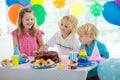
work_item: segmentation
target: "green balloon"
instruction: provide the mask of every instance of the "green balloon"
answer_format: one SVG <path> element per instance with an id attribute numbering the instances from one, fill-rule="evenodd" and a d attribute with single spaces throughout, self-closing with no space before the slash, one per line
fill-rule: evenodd
<path id="1" fill-rule="evenodd" d="M 90 6 L 90 12 L 93 16 L 97 17 L 101 15 L 102 9 L 102 5 L 100 3 L 96 2 Z"/>
<path id="2" fill-rule="evenodd" d="M 45 19 L 45 17 L 41 15 L 37 15 L 39 16 L 36 16 L 37 25 L 39 26 L 44 23 Z"/>
<path id="3" fill-rule="evenodd" d="M 31 9 L 35 12 L 37 23 L 38 27 L 39 26 L 44 23 L 46 15 L 46 12 L 42 6 L 38 4 L 34 5 L 29 8 Z"/>

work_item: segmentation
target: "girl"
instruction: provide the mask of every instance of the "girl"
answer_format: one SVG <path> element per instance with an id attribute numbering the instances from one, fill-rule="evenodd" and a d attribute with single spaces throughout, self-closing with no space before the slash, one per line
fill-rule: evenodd
<path id="1" fill-rule="evenodd" d="M 46 45 L 51 46 L 57 45 L 58 49 L 60 54 L 68 54 L 66 55 L 70 54 L 68 53 L 72 51 L 73 53 L 73 51 L 78 52 L 79 52 L 79 42 L 75 36 L 74 34 L 75 34 L 78 22 L 77 18 L 75 16 L 71 15 L 65 15 L 67 16 L 63 16 L 59 23 L 59 27 L 60 31 L 59 31 L 53 35 L 54 36 L 50 38 L 52 39 L 48 40 L 48 43 L 47 41 Z"/>
<path id="2" fill-rule="evenodd" d="M 35 14 L 31 9 L 27 8 L 22 8 L 24 9 L 21 9 L 19 13 L 17 25 L 17 29 L 12 32 L 13 40 L 14 48 L 17 43 L 19 45 L 19 49 L 22 55 L 22 57 L 34 56 L 33 55 L 34 51 L 38 50 L 39 51 L 43 50 L 42 45 L 43 47 L 44 42 L 43 44 L 43 40 L 42 36 L 44 33 L 44 32 L 37 29 L 35 23 Z"/>
<path id="3" fill-rule="evenodd" d="M 99 50 L 99 54 L 100 52 L 101 57 L 105 58 L 109 58 L 109 53 L 105 45 L 105 44 L 102 43 L 97 40 L 96 39 L 98 35 L 98 30 L 94 25 L 90 23 L 87 23 L 83 25 L 78 28 L 77 32 L 79 37 L 79 41 L 82 43 L 85 43 L 80 46 L 82 46 L 83 45 L 85 48 L 88 56 L 91 56 L 92 54 L 92 52 L 95 44 L 96 42 Z M 98 76 L 97 75 L 97 68 L 92 69 L 94 70 L 89 71 L 87 80 L 99 80 Z"/>

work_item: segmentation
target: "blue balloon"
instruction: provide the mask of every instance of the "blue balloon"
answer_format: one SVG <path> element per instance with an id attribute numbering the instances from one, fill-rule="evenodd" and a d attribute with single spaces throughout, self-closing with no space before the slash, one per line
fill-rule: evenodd
<path id="1" fill-rule="evenodd" d="M 6 0 L 6 4 L 9 6 L 13 5 L 14 4 L 18 4 L 20 3 L 16 0 Z"/>
<path id="2" fill-rule="evenodd" d="M 112 24 L 117 25 L 119 25 L 120 27 L 120 6 L 119 6 L 113 1 L 109 1 L 107 2 L 103 5 L 103 9 L 102 14 L 106 21 L 107 21 Z"/>
<path id="3" fill-rule="evenodd" d="M 17 0 L 21 5 L 26 6 L 32 1 L 30 0 Z"/>

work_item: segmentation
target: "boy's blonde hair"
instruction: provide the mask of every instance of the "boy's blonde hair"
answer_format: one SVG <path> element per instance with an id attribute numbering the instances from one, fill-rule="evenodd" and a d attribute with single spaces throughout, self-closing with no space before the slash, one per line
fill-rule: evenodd
<path id="1" fill-rule="evenodd" d="M 35 17 L 35 13 L 29 8 L 22 8 L 19 13 L 17 22 L 18 32 L 18 36 L 21 37 L 22 37 L 23 33 L 24 26 L 23 25 L 22 20 L 24 16 L 25 13 L 32 13 Z M 36 33 L 36 25 L 34 24 L 29 31 L 31 36 L 34 37 Z"/>
<path id="2" fill-rule="evenodd" d="M 60 26 L 62 22 L 66 19 L 68 22 L 68 26 L 71 30 L 71 33 L 74 33 L 72 34 L 76 33 L 77 25 L 78 24 L 78 20 L 75 16 L 71 15 L 65 15 L 67 16 L 63 16 L 59 23 L 59 27 Z"/>
<path id="3" fill-rule="evenodd" d="M 94 39 L 98 37 L 98 30 L 95 25 L 94 25 L 90 23 L 87 23 L 83 25 L 78 28 L 77 31 L 78 35 L 81 34 L 83 34 Z"/>

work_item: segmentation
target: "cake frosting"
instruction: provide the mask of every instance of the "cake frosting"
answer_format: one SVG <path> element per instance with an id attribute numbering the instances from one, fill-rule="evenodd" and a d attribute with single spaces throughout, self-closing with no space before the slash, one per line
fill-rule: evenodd
<path id="1" fill-rule="evenodd" d="M 41 58 L 45 60 L 50 59 L 56 63 L 60 62 L 59 61 L 59 57 L 57 52 L 55 51 L 39 51 L 41 52 L 36 52 L 35 56 L 35 60 L 40 59 L 41 59 Z"/>

